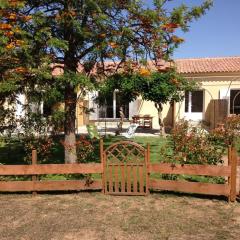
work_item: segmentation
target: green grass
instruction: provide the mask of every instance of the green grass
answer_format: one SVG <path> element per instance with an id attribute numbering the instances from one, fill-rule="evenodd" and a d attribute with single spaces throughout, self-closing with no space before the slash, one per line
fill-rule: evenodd
<path id="1" fill-rule="evenodd" d="M 11 141 L 0 141 L 0 164 L 25 164 L 24 159 L 26 155 L 24 151 L 23 147 L 20 142 L 16 139 L 12 137 Z M 148 137 L 144 136 L 145 137 L 135 137 L 130 140 L 136 142 L 146 148 L 148 142 L 150 145 L 150 161 L 153 163 L 161 162 L 162 158 L 160 151 L 160 149 L 166 145 L 169 139 L 165 138 L 156 136 L 152 137 Z M 64 149 L 60 141 L 64 137 L 54 137 L 54 146 L 52 147 L 51 154 L 45 163 L 64 163 Z M 108 136 L 104 138 L 104 150 L 110 145 L 118 141 L 127 140 L 127 139 L 122 137 L 116 136 Z M 94 154 L 94 158 L 88 161 L 95 162 L 100 162 L 99 153 L 99 141 L 93 141 L 95 148 Z M 240 138 L 236 143 L 236 147 L 239 153 L 240 151 Z"/>
<path id="2" fill-rule="evenodd" d="M 24 162 L 24 158 L 26 155 L 24 152 L 23 146 L 21 144 L 18 140 L 13 138 L 11 141 L 5 142 L 1 142 L 0 147 L 0 163 L 5 165 L 10 164 L 10 165 L 21 164 L 27 164 Z M 146 148 L 148 143 L 150 144 L 150 162 L 159 162 L 160 156 L 160 148 L 166 144 L 167 140 L 166 138 L 158 137 L 136 137 L 130 140 L 136 142 Z M 58 164 L 60 163 L 64 163 L 64 149 L 60 141 L 63 137 L 54 137 L 54 145 L 51 152 L 52 152 L 48 159 L 43 163 L 54 163 Z M 51 180 L 78 179 L 82 177 L 78 175 L 72 175 L 48 175 L 40 176 L 41 180 Z M 104 143 L 104 149 L 105 149 L 112 144 L 119 141 L 128 140 L 122 137 L 108 136 L 103 139 Z M 94 158 L 89 161 L 100 162 L 99 149 L 99 140 L 94 140 L 93 143 L 95 147 L 94 154 Z M 94 174 L 91 176 L 95 179 L 99 179 L 101 176 L 98 174 Z M 18 176 L 17 180 L 25 180 L 26 177 Z M 16 180 L 15 177 L 7 177 L 7 179 L 12 180 Z M 0 180 L 6 180 L 6 177 L 2 177 Z"/>
<path id="3" fill-rule="evenodd" d="M 10 139 L 12 140 L 7 142 L 0 141 L 0 164 L 25 164 L 24 159 L 25 155 L 23 147 L 20 142 L 15 139 Z M 139 144 L 145 148 L 147 147 L 147 144 L 150 144 L 150 162 L 153 163 L 161 162 L 162 158 L 160 150 L 167 144 L 168 140 L 167 138 L 160 137 L 156 136 L 152 137 L 147 137 L 135 137 L 130 140 Z M 60 141 L 63 137 L 54 137 L 54 145 L 52 149 L 52 152 L 48 159 L 41 163 L 64 163 L 64 149 Z M 205 182 L 222 183 L 224 179 L 220 178 L 214 178 L 202 176 L 195 176 L 179 175 L 178 178 L 180 180 L 194 181 L 201 182 Z M 41 177 L 42 180 L 53 180 L 60 179 L 58 180 L 67 179 L 78 179 L 82 176 L 75 174 L 77 175 L 46 175 Z M 108 136 L 103 139 L 104 143 L 104 149 L 105 149 L 112 144 L 120 141 L 129 140 L 119 136 Z M 92 159 L 89 159 L 85 162 L 100 162 L 99 147 L 99 141 L 95 140 L 93 143 L 95 148 L 94 153 Z M 159 179 L 163 177 L 161 174 L 151 174 L 151 177 Z M 100 174 L 94 174 L 92 178 L 100 178 Z M 238 140 L 237 148 L 238 150 L 240 145 Z M 169 175 L 168 178 L 175 177 Z"/>
<path id="4" fill-rule="evenodd" d="M 26 157 L 26 153 L 25 153 L 22 145 L 17 139 L 13 138 L 9 141 L 10 140 L 1 141 L 0 148 L 0 164 L 8 165 L 12 165 L 25 164 L 24 157 Z M 146 148 L 148 143 L 150 144 L 150 158 L 151 162 L 159 162 L 160 148 L 168 141 L 164 138 L 158 137 L 136 137 L 130 140 L 136 142 Z M 40 163 L 53 163 L 57 164 L 64 163 L 64 149 L 60 141 L 63 137 L 54 137 L 54 146 L 52 147 L 51 154 L 48 159 Z M 70 179 L 78 179 L 82 177 L 78 175 L 68 175 L 48 175 L 40 176 L 41 180 L 54 180 L 59 179 L 57 180 Z M 104 143 L 104 149 L 105 149 L 112 144 L 119 141 L 128 140 L 122 137 L 114 136 L 108 136 L 103 139 Z M 99 147 L 99 141 L 94 139 L 93 143 L 95 148 L 93 156 L 88 162 L 100 162 Z M 91 176 L 98 179 L 101 177 L 98 173 Z M 26 177 L 18 176 L 17 180 L 25 180 Z M 15 177 L 7 177 L 7 179 L 12 180 L 16 180 Z M 6 177 L 1 177 L 0 180 L 6 180 Z"/>
<path id="5" fill-rule="evenodd" d="M 24 158 L 26 155 L 23 148 L 22 144 L 18 140 L 13 138 L 11 141 L 5 142 L 2 141 L 0 145 L 0 164 L 24 164 Z M 151 162 L 159 162 L 160 148 L 168 141 L 164 138 L 158 137 L 136 137 L 130 140 L 137 142 L 144 147 L 146 147 L 148 142 L 150 145 L 150 154 Z M 51 154 L 45 163 L 64 163 L 64 149 L 61 143 L 60 144 L 61 137 L 54 137 L 54 146 L 52 147 Z M 124 137 L 107 136 L 104 140 L 104 150 L 110 145 L 118 141 L 126 140 Z M 99 153 L 99 141 L 95 140 L 93 143 L 95 147 L 95 158 L 90 160 L 91 161 L 100 162 Z"/>
<path id="6" fill-rule="evenodd" d="M 23 164 L 24 160 L 24 152 L 23 148 L 21 144 L 17 139 L 13 138 L 10 140 L 4 140 L 0 139 L 0 163 L 3 164 Z"/>

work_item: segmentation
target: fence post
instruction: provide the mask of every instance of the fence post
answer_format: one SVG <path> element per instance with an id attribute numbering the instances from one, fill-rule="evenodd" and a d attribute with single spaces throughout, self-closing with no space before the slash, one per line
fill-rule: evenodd
<path id="1" fill-rule="evenodd" d="M 237 185 L 236 190 L 236 194 L 240 196 L 240 168 L 239 159 L 238 157 L 237 166 L 237 178 L 236 183 Z"/>
<path id="2" fill-rule="evenodd" d="M 149 194 L 149 178 L 150 174 L 149 170 L 150 154 L 150 145 L 151 144 L 147 143 L 147 147 L 146 156 L 145 155 L 146 159 L 146 193 Z"/>
<path id="3" fill-rule="evenodd" d="M 37 165 L 37 152 L 34 148 L 32 151 L 32 165 Z M 32 179 L 34 188 L 35 190 L 35 183 L 37 180 L 37 176 L 36 175 L 32 175 Z M 35 191 L 33 191 L 32 194 L 35 195 L 38 193 Z"/>
<path id="4" fill-rule="evenodd" d="M 235 148 L 234 147 L 230 147 L 231 151 L 230 156 L 231 154 L 230 163 L 231 170 L 230 181 L 230 193 L 229 200 L 232 202 L 236 201 L 236 188 L 237 172 L 237 152 Z"/>
<path id="5" fill-rule="evenodd" d="M 104 157 L 103 153 L 104 154 L 103 140 L 101 137 L 100 140 L 100 156 L 102 167 L 102 193 L 104 193 L 105 189 L 105 176 L 104 171 L 105 171 L 104 167 L 105 167 L 104 161 Z"/>
<path id="6" fill-rule="evenodd" d="M 232 154 L 231 156 L 232 152 L 232 147 L 230 144 L 228 147 L 228 157 L 227 166 L 231 166 L 231 162 Z M 228 176 L 227 179 L 228 181 L 227 182 L 229 185 L 230 187 L 230 176 Z M 229 201 L 230 199 L 230 191 L 229 193 Z"/>

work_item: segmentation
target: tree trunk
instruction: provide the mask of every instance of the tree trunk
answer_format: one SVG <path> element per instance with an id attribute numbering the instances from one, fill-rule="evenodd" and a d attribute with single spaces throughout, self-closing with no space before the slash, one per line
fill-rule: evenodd
<path id="1" fill-rule="evenodd" d="M 65 137 L 65 163 L 77 163 L 76 144 L 75 126 L 76 114 L 76 103 L 77 95 L 75 92 L 73 87 L 68 84 L 65 89 L 65 121 L 64 125 Z"/>
<path id="2" fill-rule="evenodd" d="M 160 136 L 165 136 L 165 132 L 164 123 L 162 119 L 162 113 L 163 107 L 161 103 L 155 103 L 155 106 L 158 112 L 158 120 L 160 128 Z"/>
<path id="3" fill-rule="evenodd" d="M 65 163 L 77 163 L 76 142 L 75 128 L 76 114 L 76 109 L 77 93 L 75 92 L 75 88 L 73 84 L 69 82 L 66 82 L 64 95 L 65 105 L 65 121 L 64 125 L 65 139 Z M 71 72 L 77 72 L 78 60 L 75 56 L 76 56 L 75 40 L 74 35 L 74 27 L 72 23 L 65 21 L 65 25 L 64 38 L 68 43 L 68 49 L 65 53 L 64 60 L 64 73 Z M 73 1 L 64 1 L 64 11 L 67 12 L 73 9 Z"/>
<path id="4" fill-rule="evenodd" d="M 122 132 L 122 128 L 124 119 L 125 117 L 123 109 L 123 107 L 122 105 L 119 109 L 120 120 L 117 126 L 118 128 L 116 131 L 116 135 L 115 133 L 116 136 L 121 134 L 119 133 Z"/>

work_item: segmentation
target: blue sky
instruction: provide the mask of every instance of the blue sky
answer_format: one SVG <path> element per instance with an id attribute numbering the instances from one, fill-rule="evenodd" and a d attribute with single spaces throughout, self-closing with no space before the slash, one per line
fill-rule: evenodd
<path id="1" fill-rule="evenodd" d="M 186 33 L 180 33 L 179 36 L 183 37 L 185 41 L 176 51 L 173 58 L 190 58 L 207 57 L 236 56 L 240 56 L 240 0 L 214 0 L 214 5 L 206 14 L 196 21 L 190 24 L 190 31 Z M 169 7 L 176 6 L 181 3 L 185 3 L 190 6 L 193 5 L 198 5 L 202 3 L 202 0 L 174 0 L 168 3 Z"/>

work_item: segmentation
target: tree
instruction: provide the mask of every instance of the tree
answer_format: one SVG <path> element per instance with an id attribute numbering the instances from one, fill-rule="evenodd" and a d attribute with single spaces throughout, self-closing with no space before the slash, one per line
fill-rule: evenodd
<path id="1" fill-rule="evenodd" d="M 140 77 L 140 82 L 138 91 L 144 100 L 150 101 L 154 102 L 156 108 L 158 112 L 158 118 L 160 129 L 160 134 L 163 135 L 165 134 L 164 127 L 164 123 L 162 119 L 163 104 L 170 103 L 178 102 L 183 100 L 185 91 L 192 91 L 198 87 L 196 82 L 185 79 L 178 74 L 175 70 L 176 69 L 172 69 L 165 73 L 153 72 L 150 77 L 146 78 L 147 77 Z"/>
<path id="2" fill-rule="evenodd" d="M 17 94 L 23 91 L 25 81 L 28 76 L 28 70 L 24 61 L 26 54 L 25 56 L 24 50 L 26 46 L 24 31 L 20 28 L 20 24 L 30 20 L 30 16 L 27 16 L 18 12 L 24 6 L 22 1 L 9 1 L 5 0 L 0 2 L 0 43 L 1 41 L 0 50 L 0 133 L 4 130 L 12 130 L 16 125 L 15 112 L 15 108 L 13 103 L 15 103 L 17 99 Z M 7 105 L 11 105 L 11 107 L 7 107 Z"/>
<path id="3" fill-rule="evenodd" d="M 19 23 L 24 32 L 24 36 L 27 40 L 27 45 L 23 52 L 25 57 L 24 62 L 29 72 L 27 80 L 24 84 L 24 90 L 29 92 L 28 97 L 38 99 L 56 101 L 63 99 L 65 107 L 65 122 L 64 126 L 65 136 L 65 144 L 69 147 L 65 148 L 65 162 L 71 163 L 76 161 L 76 140 L 75 133 L 76 105 L 79 99 L 96 86 L 97 80 L 101 80 L 118 72 L 122 73 L 131 72 L 150 58 L 154 65 L 160 69 L 161 59 L 168 60 L 173 51 L 183 40 L 174 34 L 177 27 L 187 31 L 189 22 L 201 16 L 211 5 L 211 1 L 207 0 L 200 6 L 189 8 L 185 4 L 169 12 L 164 6 L 169 0 L 154 0 L 152 8 L 147 8 L 143 1 L 135 0 L 100 0 L 96 1 L 90 0 L 25 0 L 23 8 L 17 10 L 18 14 L 30 17 L 29 21 Z M 62 70 L 62 76 L 51 76 L 52 71 L 57 68 Z"/>
<path id="4" fill-rule="evenodd" d="M 136 80 L 135 76 L 137 75 L 132 72 L 129 72 L 125 73 L 117 73 L 110 76 L 98 87 L 99 93 L 100 93 L 95 100 L 98 105 L 103 106 L 106 104 L 106 99 L 111 99 L 113 96 L 113 92 L 117 90 L 118 92 L 118 101 L 120 104 L 119 108 L 119 112 L 120 120 L 118 124 L 118 128 L 116 131 L 116 135 L 118 135 L 122 129 L 123 121 L 124 119 L 122 113 L 125 105 L 134 100 L 139 96 L 139 89 L 137 89 Z"/>
<path id="5" fill-rule="evenodd" d="M 191 91 L 197 88 L 198 84 L 194 80 L 189 81 L 177 73 L 174 67 L 168 69 L 164 72 L 160 72 L 153 69 L 152 72 L 143 70 L 137 73 L 133 74 L 117 74 L 110 77 L 105 82 L 100 89 L 102 99 L 98 99 L 99 103 L 102 104 L 104 103 L 103 99 L 110 94 L 117 89 L 120 97 L 119 100 L 121 106 L 132 101 L 141 96 L 143 100 L 150 101 L 154 102 L 156 108 L 158 112 L 158 118 L 160 129 L 160 133 L 164 136 L 164 125 L 162 117 L 163 104 L 177 102 L 181 101 L 184 97 L 185 91 Z"/>

